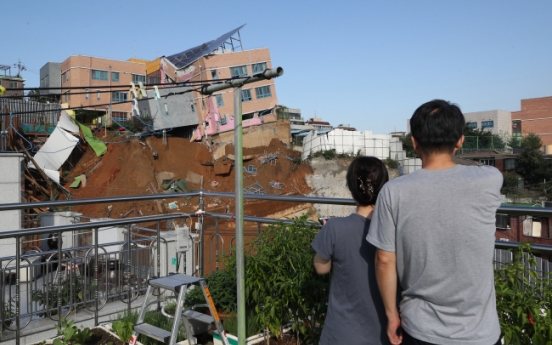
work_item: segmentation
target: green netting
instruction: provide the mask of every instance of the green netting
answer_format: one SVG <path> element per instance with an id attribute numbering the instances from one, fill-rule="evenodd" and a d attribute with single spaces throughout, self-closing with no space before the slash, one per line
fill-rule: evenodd
<path id="1" fill-rule="evenodd" d="M 44 126 L 46 125 L 33 125 L 35 126 L 28 124 L 22 124 L 22 131 L 25 133 L 52 133 L 56 127 L 51 125 Z"/>
<path id="2" fill-rule="evenodd" d="M 92 132 L 89 127 L 86 126 L 75 120 L 74 120 L 79 126 L 84 135 L 86 141 L 92 148 L 95 152 L 98 158 L 99 157 L 101 156 L 107 152 L 107 147 L 100 139 L 93 136 Z"/>

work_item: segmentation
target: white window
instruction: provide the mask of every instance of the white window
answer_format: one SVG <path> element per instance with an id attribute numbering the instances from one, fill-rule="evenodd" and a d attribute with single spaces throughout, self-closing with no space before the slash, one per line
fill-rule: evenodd
<path id="1" fill-rule="evenodd" d="M 99 90 L 97 93 L 97 100 L 100 100 L 101 98 L 101 94 Z"/>
<path id="2" fill-rule="evenodd" d="M 85 89 L 85 99 L 88 100 L 89 98 L 89 89 Z"/>

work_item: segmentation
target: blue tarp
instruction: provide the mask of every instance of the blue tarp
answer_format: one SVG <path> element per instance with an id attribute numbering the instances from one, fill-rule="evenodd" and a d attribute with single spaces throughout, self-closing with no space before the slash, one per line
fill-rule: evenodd
<path id="1" fill-rule="evenodd" d="M 301 137 L 307 136 L 310 132 L 304 132 L 302 133 L 301 133 L 296 136 Z"/>
<path id="2" fill-rule="evenodd" d="M 303 130 L 291 130 L 291 134 L 294 134 L 299 133 Z"/>
<path id="3" fill-rule="evenodd" d="M 318 135 L 323 134 L 325 134 L 331 131 L 332 130 L 319 130 L 321 131 L 317 131 L 317 133 Z"/>

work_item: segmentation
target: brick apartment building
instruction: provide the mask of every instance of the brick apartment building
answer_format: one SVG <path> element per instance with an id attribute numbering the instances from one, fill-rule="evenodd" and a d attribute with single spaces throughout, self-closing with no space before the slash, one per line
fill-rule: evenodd
<path id="1" fill-rule="evenodd" d="M 512 136 L 521 136 L 530 133 L 534 133 L 540 137 L 544 146 L 552 144 L 552 96 L 546 97 L 521 100 L 521 111 L 516 111 L 511 113 L 512 125 Z"/>
<path id="2" fill-rule="evenodd" d="M 5 92 L 4 96 L 16 96 L 23 97 L 24 95 L 24 91 L 22 90 L 16 90 L 12 91 L 9 89 L 18 88 L 24 88 L 25 79 L 21 78 L 20 76 L 0 75 L 0 85 L 7 89 L 6 94 Z"/>
<path id="3" fill-rule="evenodd" d="M 544 217 L 518 216 L 513 216 L 502 214 L 497 214 L 497 229 L 495 236 L 497 240 L 520 242 L 528 242 L 536 244 L 552 245 L 552 218 Z"/>
<path id="4" fill-rule="evenodd" d="M 147 84 L 162 84 L 178 82 L 217 82 L 218 80 L 257 74 L 273 67 L 268 48 L 242 50 L 239 31 L 244 25 L 201 45 L 173 55 L 161 57 L 147 64 Z M 277 104 L 277 98 L 274 80 L 266 80 L 245 85 L 241 92 L 244 127 L 276 121 L 277 117 L 274 110 Z M 194 93 L 195 108 L 199 121 L 204 123 L 205 127 L 200 126 L 205 133 L 212 134 L 233 130 L 233 89 L 228 89 L 214 94 L 210 97 L 204 96 L 197 92 Z M 217 107 L 212 109 L 211 104 Z"/>
<path id="5" fill-rule="evenodd" d="M 60 75 L 61 81 L 61 103 L 67 103 L 69 107 L 84 107 L 88 110 L 95 110 L 105 114 L 111 111 L 112 117 L 121 118 L 130 118 L 132 111 L 132 107 L 130 103 L 117 104 L 129 100 L 128 93 L 131 82 L 137 83 L 141 82 L 145 83 L 146 61 L 133 59 L 125 61 L 79 55 L 71 56 L 61 63 Z M 89 86 L 88 88 L 72 90 L 68 87 Z M 120 86 L 120 90 L 107 87 Z"/>

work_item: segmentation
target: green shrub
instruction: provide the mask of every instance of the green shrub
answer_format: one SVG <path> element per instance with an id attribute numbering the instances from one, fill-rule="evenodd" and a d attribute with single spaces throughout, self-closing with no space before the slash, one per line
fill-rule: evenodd
<path id="1" fill-rule="evenodd" d="M 535 269 L 531 270 L 530 267 L 536 268 L 536 260 L 531 251 L 529 242 L 519 245 L 518 250 L 513 253 L 513 260 L 495 271 L 495 283 L 497 307 L 500 325 L 505 345 L 530 345 L 549 345 L 552 338 L 552 315 L 551 311 L 552 301 L 552 280 L 548 274 L 540 278 Z"/>
<path id="2" fill-rule="evenodd" d="M 388 158 L 386 158 L 383 162 L 386 166 L 392 169 L 398 169 L 398 162 L 395 160 Z"/>
<path id="3" fill-rule="evenodd" d="M 249 311 L 246 318 L 246 337 L 252 336 L 262 332 L 262 326 L 259 324 L 258 319 L 253 312 Z M 224 330 L 229 333 L 233 335 L 237 335 L 238 329 L 238 325 L 237 314 L 232 313 L 229 317 L 225 318 L 223 322 Z"/>
<path id="4" fill-rule="evenodd" d="M 133 333 L 133 327 L 134 323 L 133 323 L 128 320 L 117 320 L 112 323 L 112 327 L 114 331 L 122 342 L 126 344 L 127 343 L 129 342 L 131 337 Z"/>

